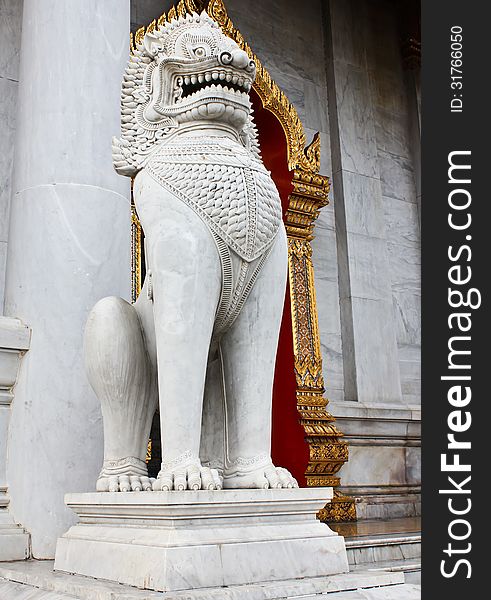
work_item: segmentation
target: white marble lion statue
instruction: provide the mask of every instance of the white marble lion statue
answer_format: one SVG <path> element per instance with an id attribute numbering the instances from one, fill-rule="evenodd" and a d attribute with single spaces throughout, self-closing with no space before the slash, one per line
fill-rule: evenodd
<path id="1" fill-rule="evenodd" d="M 255 75 L 255 64 L 206 13 L 187 15 L 149 32 L 130 58 L 122 88 L 122 137 L 113 141 L 113 158 L 117 173 L 134 178 L 134 200 L 145 236 L 146 279 L 136 304 L 114 297 L 102 299 L 90 312 L 85 333 L 85 358 L 88 378 L 101 403 L 104 429 L 104 463 L 97 482 L 97 491 L 179 490 L 298 487 L 288 470 L 274 465 L 271 459 L 272 386 L 287 272 L 287 245 L 279 194 L 260 157 L 249 94 Z M 158 404 L 160 411 L 162 463 L 157 479 L 149 479 L 145 459 L 151 424 Z"/>

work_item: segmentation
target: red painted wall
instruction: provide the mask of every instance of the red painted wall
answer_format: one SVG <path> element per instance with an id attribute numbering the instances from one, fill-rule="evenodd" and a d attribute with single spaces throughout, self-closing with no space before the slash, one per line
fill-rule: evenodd
<path id="1" fill-rule="evenodd" d="M 287 286 L 276 364 L 273 395 L 272 460 L 278 466 L 283 466 L 289 469 L 302 487 L 306 485 L 304 474 L 308 463 L 309 454 L 304 431 L 299 422 L 299 414 L 296 407 L 296 383 L 294 371 L 293 339 L 289 287 Z M 267 169 L 270 170 L 281 197 L 284 215 L 288 207 L 288 199 L 292 189 L 292 173 L 288 170 L 286 137 L 280 123 L 274 115 L 262 107 L 260 99 L 252 89 L 251 98 L 253 103 L 255 120 L 259 133 L 259 139 L 263 161 Z"/>

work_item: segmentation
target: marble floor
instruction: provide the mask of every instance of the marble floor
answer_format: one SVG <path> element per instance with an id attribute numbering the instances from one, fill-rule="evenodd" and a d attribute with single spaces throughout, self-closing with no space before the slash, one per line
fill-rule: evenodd
<path id="1" fill-rule="evenodd" d="M 0 563 L 0 600 L 245 600 L 420 600 L 420 586 L 404 582 L 404 574 L 395 572 L 385 571 L 374 572 L 358 570 L 352 573 L 302 580 L 292 580 L 282 582 L 189 591 L 161 593 L 142 590 L 119 584 L 74 575 L 70 575 L 53 571 L 53 561 L 30 561 Z"/>

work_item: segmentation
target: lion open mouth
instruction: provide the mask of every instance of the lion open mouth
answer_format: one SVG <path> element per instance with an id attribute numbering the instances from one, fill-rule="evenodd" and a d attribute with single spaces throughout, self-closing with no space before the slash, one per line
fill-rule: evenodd
<path id="1" fill-rule="evenodd" d="M 224 92 L 232 92 L 238 95 L 242 99 L 247 97 L 252 85 L 252 79 L 228 71 L 220 70 L 215 70 L 197 74 L 180 76 L 177 81 L 179 93 L 176 99 L 176 104 L 184 100 L 189 98 L 198 92 L 208 90 L 212 93 L 214 91 L 220 90 Z"/>

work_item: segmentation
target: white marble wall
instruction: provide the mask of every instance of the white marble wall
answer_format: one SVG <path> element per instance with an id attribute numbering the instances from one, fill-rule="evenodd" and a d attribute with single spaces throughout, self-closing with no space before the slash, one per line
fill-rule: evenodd
<path id="1" fill-rule="evenodd" d="M 371 94 L 372 74 L 369 67 L 372 42 L 369 26 L 370 10 L 368 3 L 356 0 L 346 2 L 332 0 L 327 13 L 328 22 L 326 26 L 329 106 L 336 109 L 331 119 L 331 140 L 337 238 L 338 243 L 341 320 L 344 365 L 345 399 L 374 405 L 400 403 L 401 391 L 390 277 L 389 249 L 387 244 L 376 131 L 377 117 Z"/>
<path id="2" fill-rule="evenodd" d="M 407 92 L 402 65 L 396 6 L 384 0 L 331 0 L 328 6 L 326 27 L 329 109 L 330 117 L 335 211 L 338 245 L 338 260 L 345 383 L 344 402 L 333 402 L 330 407 L 350 445 L 350 460 L 340 473 L 345 492 L 363 499 L 358 508 L 359 516 L 372 518 L 418 514 L 420 481 L 420 285 L 420 233 Z"/>
<path id="3" fill-rule="evenodd" d="M 385 224 L 385 234 L 389 256 L 390 273 L 403 403 L 416 408 L 420 403 L 420 383 L 421 275 L 420 271 L 421 261 L 420 229 L 417 188 L 418 170 L 413 145 L 418 143 L 411 129 L 411 113 L 414 108 L 409 104 L 414 100 L 408 93 L 400 55 L 400 38 L 393 4 L 382 0 L 370 5 L 370 30 L 372 42 L 372 51 L 368 56 L 368 65 L 371 82 L 372 98 L 376 119 L 376 138 Z"/>
<path id="4" fill-rule="evenodd" d="M 3 308 L 5 271 L 7 251 L 9 215 L 11 188 L 11 179 L 14 148 L 16 110 L 19 69 L 19 55 L 23 0 L 0 0 L 0 316 Z"/>
<path id="5" fill-rule="evenodd" d="M 22 319 L 32 330 L 30 351 L 25 357 L 15 391 L 8 443 L 7 477 L 12 515 L 30 532 L 34 558 L 53 558 L 56 540 L 74 520 L 64 503 L 64 494 L 71 491 L 92 491 L 102 460 L 102 430 L 100 406 L 85 377 L 82 355 L 83 331 L 88 312 L 97 300 L 106 295 L 130 296 L 130 230 L 129 181 L 113 172 L 110 138 L 120 130 L 119 103 L 122 73 L 128 57 L 129 0 L 24 0 L 16 141 L 5 294 L 5 315 Z"/>

